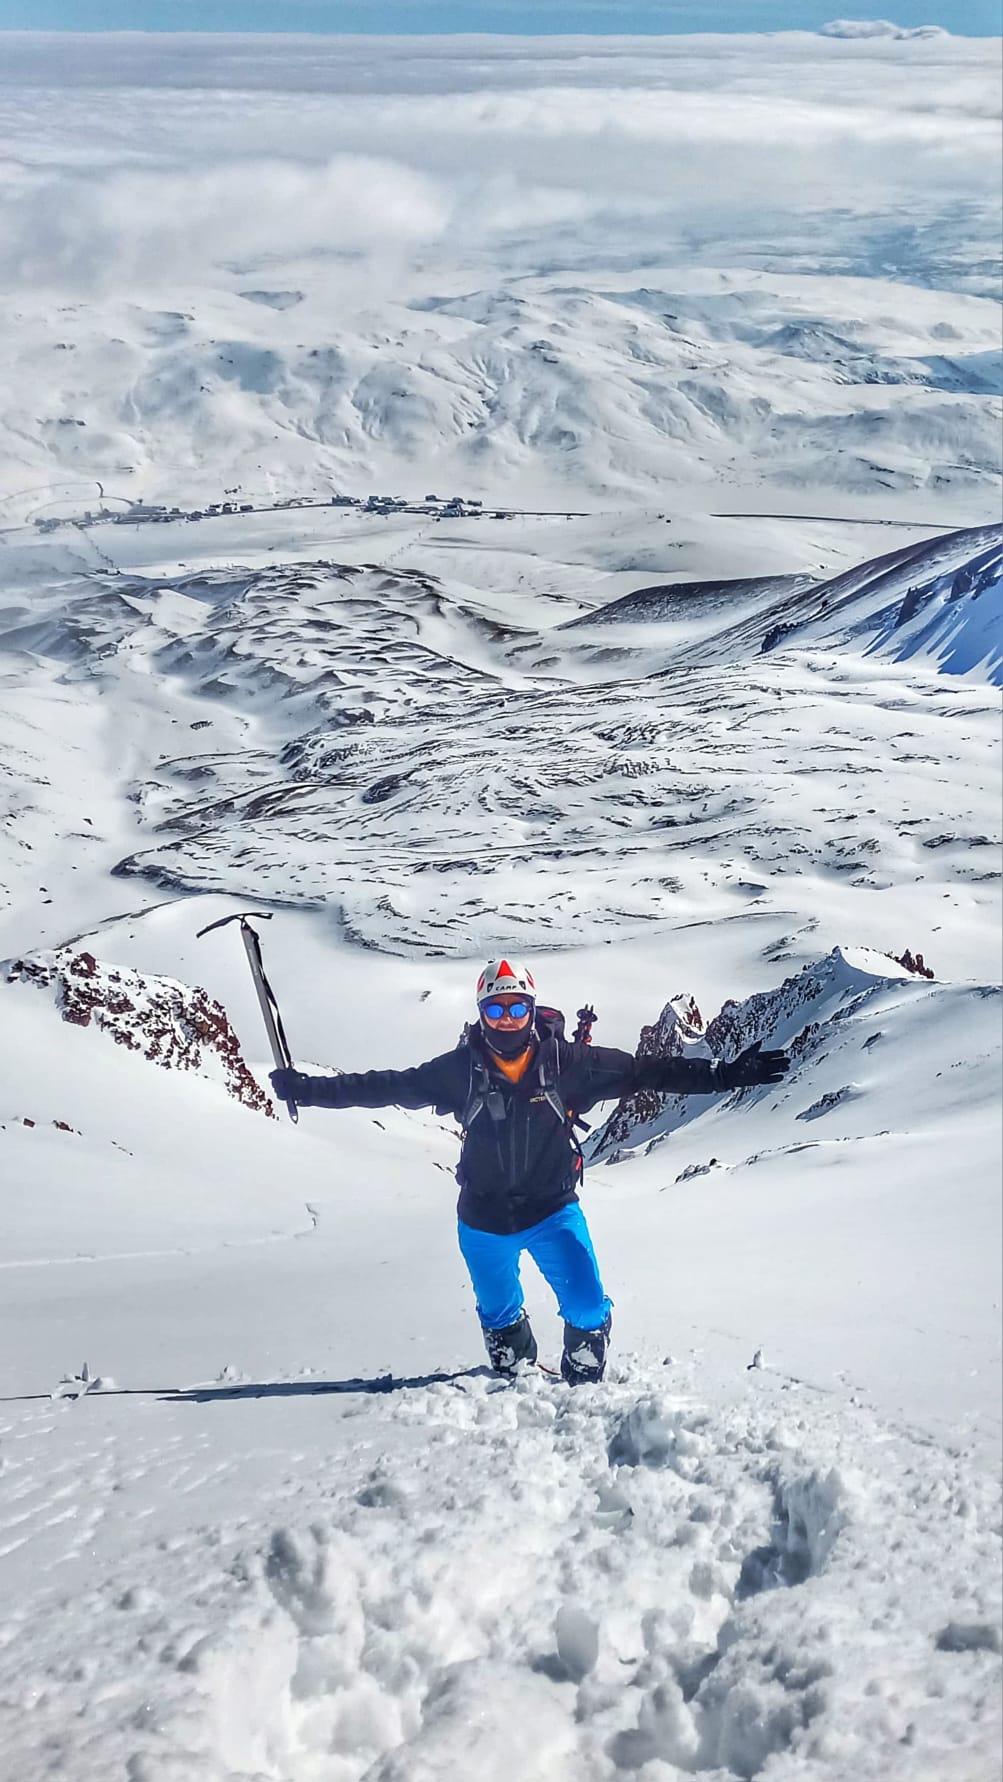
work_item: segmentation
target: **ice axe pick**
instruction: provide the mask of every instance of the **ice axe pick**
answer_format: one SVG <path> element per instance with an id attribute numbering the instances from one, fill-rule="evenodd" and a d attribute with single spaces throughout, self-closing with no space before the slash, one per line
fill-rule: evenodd
<path id="1" fill-rule="evenodd" d="M 241 934 L 276 1068 L 281 1069 L 293 1069 L 293 1063 L 277 1002 L 264 970 L 259 935 L 249 919 L 252 915 L 257 920 L 271 920 L 271 912 L 245 912 L 221 918 L 197 932 L 196 939 L 236 921 L 240 923 Z M 290 1118 L 295 1124 L 298 1120 L 298 1108 L 294 1100 L 287 1100 L 285 1104 Z"/>

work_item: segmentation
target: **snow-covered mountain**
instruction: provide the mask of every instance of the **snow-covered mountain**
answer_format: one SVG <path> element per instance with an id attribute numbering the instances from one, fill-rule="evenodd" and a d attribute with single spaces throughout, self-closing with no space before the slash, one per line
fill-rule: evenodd
<path id="1" fill-rule="evenodd" d="M 697 275 L 646 274 L 645 286 L 594 271 L 589 284 L 537 277 L 448 296 L 405 292 L 377 318 L 330 325 L 332 290 L 317 274 L 302 293 L 209 292 L 186 314 L 108 299 L 21 315 L 0 356 L 2 496 L 18 518 L 97 505 L 96 482 L 107 497 L 192 502 L 210 486 L 244 498 L 387 488 L 414 495 L 444 486 L 496 500 L 514 490 L 565 491 L 565 505 L 623 498 L 678 507 L 691 487 L 699 505 L 753 505 L 749 491 L 814 490 L 827 499 L 925 494 L 946 517 L 992 500 L 999 478 L 1000 377 L 997 308 L 991 297 L 956 298 L 869 281 L 728 270 Z"/>
<path id="2" fill-rule="evenodd" d="M 44 714 L 61 686 L 81 687 L 80 709 L 115 703 L 131 835 L 110 865 L 117 878 L 140 878 L 169 891 L 223 891 L 289 908 L 331 908 L 348 938 L 384 950 L 462 954 L 506 944 L 515 924 L 559 947 L 621 935 L 669 933 L 698 906 L 705 921 L 786 908 L 812 920 L 819 886 L 877 893 L 908 875 L 978 892 L 999 842 L 994 816 L 976 797 L 977 765 L 992 742 L 997 699 L 955 671 L 999 678 L 1000 528 L 983 528 L 908 547 L 822 583 L 782 580 L 637 593 L 554 631 L 505 620 L 499 602 L 419 570 L 319 562 L 173 576 L 75 575 L 44 588 L 32 581 L 8 609 L 4 632 L 25 709 Z M 45 799 L 24 789 L 13 797 L 10 891 L 37 878 L 38 826 L 50 822 Z M 839 690 L 822 731 L 789 720 L 830 676 Z M 948 671 L 911 693 L 908 664 L 929 657 Z M 916 757 L 925 753 L 959 772 L 916 774 Z M 155 747 L 147 744 L 150 685 L 158 686 Z M 84 860 L 102 843 L 94 833 L 80 843 Z M 902 724 L 903 701 L 926 714 Z M 852 688 L 841 690 L 848 661 L 856 663 Z"/>
<path id="3" fill-rule="evenodd" d="M 380 489 L 417 495 L 443 486 L 500 503 L 545 506 L 644 501 L 669 513 L 786 507 L 793 494 L 813 513 L 873 502 L 946 529 L 995 512 L 1000 474 L 998 95 L 993 52 L 976 40 L 882 30 L 876 33 L 563 41 L 396 40 L 132 36 L 7 35 L 0 94 L 13 151 L 0 173 L 0 286 L 10 323 L 0 334 L 0 499 L 13 520 L 114 499 L 182 503 Z"/>
<path id="4" fill-rule="evenodd" d="M 914 543 L 827 579 L 763 578 L 728 583 L 644 588 L 568 623 L 574 629 L 697 620 L 695 642 L 678 626 L 684 648 L 673 653 L 676 661 L 734 658 L 755 646 L 767 653 L 788 642 L 803 647 L 838 644 L 903 661 L 920 656 L 956 675 L 976 671 L 997 686 L 1003 681 L 1003 528 L 997 525 Z"/>
<path id="5" fill-rule="evenodd" d="M 775 988 L 738 1001 L 731 999 L 706 1023 L 693 998 L 671 998 L 657 1021 L 642 1029 L 636 1049 L 638 1055 L 731 1058 L 755 1042 L 785 1048 L 799 1068 L 820 1053 L 841 1054 L 854 1044 L 862 1017 L 871 1024 L 876 1008 L 904 1009 L 911 1006 L 911 993 L 902 997 L 901 984 L 908 983 L 923 991 L 934 974 L 920 953 L 917 960 L 907 949 L 900 960 L 861 949 L 849 953 L 838 947 L 823 960 L 807 966 Z M 623 1101 L 589 1142 L 589 1156 L 616 1162 L 642 1141 L 653 1149 L 691 1120 L 700 1119 L 708 1126 L 706 1105 L 698 1099 L 645 1093 Z M 789 1120 L 814 1121 L 866 1093 L 858 1082 L 827 1089 L 809 1105 L 796 1109 L 790 1092 L 798 1083 L 797 1073 L 783 1088 L 759 1096 L 760 1103 L 769 1104 L 769 1129 L 775 1139 Z M 871 1025 L 862 1046 L 867 1051 L 886 1035 Z M 787 1135 L 798 1152 L 808 1147 L 790 1125 Z M 887 1072 L 883 1072 L 882 1114 L 887 1116 Z M 908 1126 L 908 1088 L 898 1118 Z M 859 1136 L 860 1113 L 856 1110 L 852 1122 L 855 1136 Z M 824 1128 L 829 1138 L 843 1117 Z M 992 1088 L 986 1083 L 986 1102 L 992 1107 Z M 773 1144 L 768 1155 L 779 1155 L 783 1147 Z"/>
<path id="6" fill-rule="evenodd" d="M 998 98 L 988 46 L 919 29 L 840 21 L 821 34 L 564 42 L 5 35 L 0 110 L 13 150 L 0 168 L 0 1573 L 0 1772 L 20 1782 L 647 1782 L 989 1782 L 1000 1753 L 1000 680 Z M 497 945 L 527 956 L 547 1001 L 598 1010 L 595 1044 L 729 1057 L 758 1040 L 790 1050 L 784 1082 L 725 1096 L 637 1097 L 593 1111 L 583 1198 L 615 1312 L 608 1379 L 576 1393 L 541 1371 L 505 1385 L 489 1375 L 453 1225 L 457 1131 L 431 1109 L 287 1113 L 271 1101 L 267 1039 L 232 915 L 253 910 L 296 1063 L 319 1072 L 410 1065 L 452 1048 L 471 1012 L 477 966 Z M 526 1298 L 548 1364 L 562 1340 L 551 1296 L 527 1267 Z"/>
<path id="7" fill-rule="evenodd" d="M 999 904 L 997 631 L 981 617 L 998 594 L 998 530 L 979 528 L 909 545 L 842 570 L 650 586 L 602 603 L 609 576 L 585 556 L 577 600 L 557 557 L 506 603 L 481 522 L 457 522 L 426 551 L 391 520 L 297 514 L 255 520 L 250 565 L 213 562 L 213 521 L 9 535 L 3 641 L 7 779 L 0 1043 L 6 1287 L 0 1532 L 12 1603 L 0 1663 L 5 1700 L 38 1697 L 1 1735 L 15 1773 L 33 1781 L 60 1740 L 80 1782 L 108 1775 L 429 1778 L 508 1773 L 516 1714 L 527 1776 L 687 1774 L 970 1778 L 995 1750 L 1000 1633 L 990 1455 L 998 1439 Z M 414 1061 L 451 1045 L 469 1010 L 471 955 L 515 936 L 555 1001 L 598 1005 L 597 1042 L 731 1054 L 756 1038 L 790 1046 L 795 1068 L 778 1090 L 623 1104 L 590 1136 L 587 1205 L 617 1306 L 612 1380 L 585 1401 L 540 1376 L 497 1391 L 478 1369 L 476 1321 L 449 1231 L 457 1136 L 430 1112 L 262 1117 L 265 1046 L 240 947 L 207 923 L 248 903 L 274 915 L 263 940 L 297 1060 L 322 1070 Z M 18 1617 L 69 1588 L 89 1604 L 86 1659 L 75 1611 L 47 1618 L 25 1644 Z M 553 1341 L 551 1307 L 527 1284 L 545 1346 Z M 189 539 L 190 567 L 150 562 Z"/>

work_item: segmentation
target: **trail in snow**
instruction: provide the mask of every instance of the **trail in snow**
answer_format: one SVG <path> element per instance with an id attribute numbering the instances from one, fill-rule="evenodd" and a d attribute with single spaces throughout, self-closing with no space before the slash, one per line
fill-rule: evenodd
<path id="1" fill-rule="evenodd" d="M 482 1782 L 612 1782 L 625 1775 L 661 1782 L 683 1775 L 935 1782 L 989 1777 L 998 1745 L 998 1493 L 963 1454 L 889 1427 L 850 1400 L 832 1404 L 761 1368 L 716 1389 L 716 1408 L 702 1399 L 699 1365 L 626 1362 L 601 1390 L 573 1393 L 535 1372 L 504 1386 L 481 1372 L 343 1402 L 332 1425 L 324 1399 L 299 1401 L 298 1445 L 275 1444 L 279 1429 L 291 1430 L 290 1402 L 148 1408 L 140 1426 L 100 1400 L 27 1412 L 5 1427 L 0 1491 L 0 1543 L 7 1552 L 41 1527 L 53 1556 L 34 1581 L 41 1588 L 0 1625 L 0 1691 L 24 1707 L 8 1758 L 22 1782 L 42 1776 L 62 1749 L 76 1782 L 237 1782 L 452 1782 L 461 1775 Z M 154 1544 L 129 1545 L 88 1591 L 86 1620 L 58 1612 L 81 1552 L 109 1516 L 141 1524 L 166 1499 L 173 1503 Z M 73 1446 L 52 1473 L 37 1470 L 38 1453 L 57 1420 L 73 1419 Z M 235 1416 L 247 1453 L 214 1459 L 212 1422 Z M 198 1503 L 199 1523 L 184 1525 L 185 1501 Z"/>

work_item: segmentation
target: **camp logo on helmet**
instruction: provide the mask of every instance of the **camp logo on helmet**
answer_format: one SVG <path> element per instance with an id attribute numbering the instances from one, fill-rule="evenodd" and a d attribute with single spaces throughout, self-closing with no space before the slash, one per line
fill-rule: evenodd
<path id="1" fill-rule="evenodd" d="M 522 992 L 535 999 L 535 982 L 529 969 L 517 960 L 503 958 L 487 962 L 477 982 L 476 996 L 478 1003 L 500 994 L 514 994 Z"/>

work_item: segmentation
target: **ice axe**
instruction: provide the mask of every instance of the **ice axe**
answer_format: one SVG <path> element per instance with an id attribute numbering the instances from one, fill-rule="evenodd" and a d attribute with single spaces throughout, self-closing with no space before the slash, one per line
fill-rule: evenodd
<path id="1" fill-rule="evenodd" d="M 256 920 L 271 920 L 271 913 L 259 912 L 244 912 L 221 918 L 196 933 L 196 939 L 238 920 L 243 941 L 276 1068 L 281 1069 L 293 1069 L 293 1063 L 277 1002 L 264 970 L 259 936 L 248 918 L 253 915 Z M 294 1123 L 298 1121 L 298 1109 L 295 1101 L 289 1100 L 285 1103 L 290 1118 Z"/>

